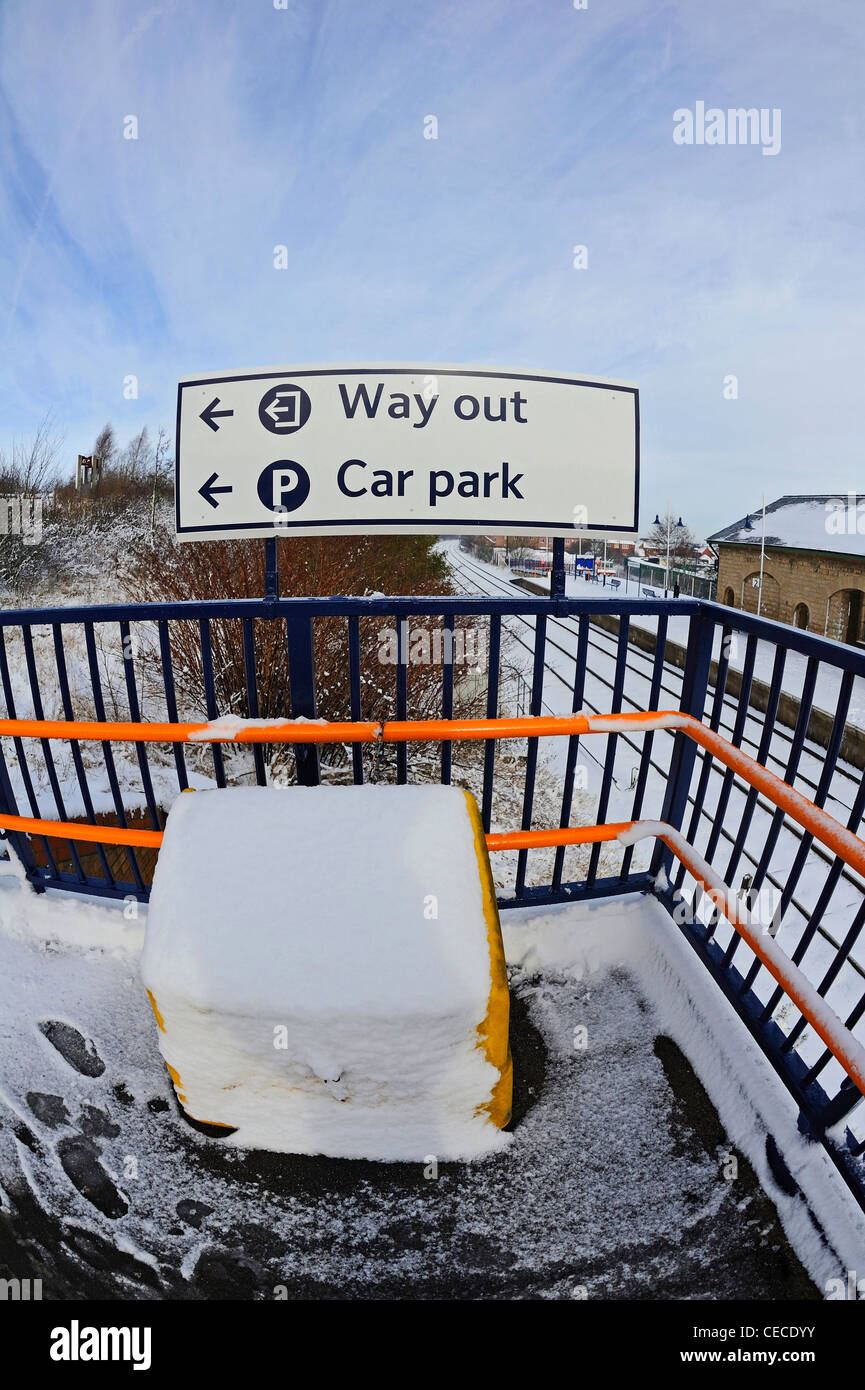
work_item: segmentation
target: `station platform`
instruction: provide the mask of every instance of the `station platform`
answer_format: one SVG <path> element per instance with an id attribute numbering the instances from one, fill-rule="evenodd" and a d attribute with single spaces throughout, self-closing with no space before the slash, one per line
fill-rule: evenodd
<path id="1" fill-rule="evenodd" d="M 7 982 L 0 1023 L 0 1276 L 42 1278 L 44 1297 L 227 1299 L 782 1299 L 823 1297 L 826 1280 L 843 1275 L 843 1261 L 865 1257 L 861 1214 L 818 1145 L 797 1144 L 793 1103 L 655 899 L 637 894 L 593 904 L 508 912 L 502 916 L 512 999 L 511 1032 L 515 1080 L 511 1145 L 474 1163 L 383 1163 L 248 1151 L 194 1130 L 179 1111 L 155 1038 L 152 1017 L 136 976 L 144 919 L 126 922 L 118 908 L 45 893 L 37 902 L 15 878 L 0 879 L 0 967 Z M 766 1157 L 769 1130 L 796 1174 L 798 1191 L 784 1192 Z M 809 1206 L 809 1189 L 823 1194 L 819 1213 Z M 738 1056 L 733 1083 L 727 1049 Z"/>

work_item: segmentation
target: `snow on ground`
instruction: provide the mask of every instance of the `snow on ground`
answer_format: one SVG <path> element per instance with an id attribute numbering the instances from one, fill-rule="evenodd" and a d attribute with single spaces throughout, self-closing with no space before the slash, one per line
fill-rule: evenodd
<path id="1" fill-rule="evenodd" d="M 816 1287 L 865 1263 L 864 1219 L 821 1150 L 798 1139 L 792 1103 L 662 909 L 649 900 L 614 900 L 598 906 L 505 914 L 504 932 L 510 969 L 516 1089 L 511 1147 L 473 1163 L 381 1164 L 263 1154 L 229 1147 L 188 1127 L 177 1112 L 138 969 L 142 922 L 125 920 L 121 909 L 33 894 L 15 877 L 0 878 L 0 965 L 6 985 L 0 1005 L 0 1263 L 6 1276 L 43 1276 L 46 1296 L 185 1297 L 498 1297 L 791 1298 L 815 1293 L 786 1243 L 771 1207 L 750 1176 L 752 1163 Z M 765 1161 L 766 1132 L 772 1132 L 805 1196 L 784 1196 Z M 721 1114 L 721 1126 L 682 1080 L 691 1075 L 675 1045 L 684 1050 Z M 812 1205 L 829 1241 L 821 1242 L 807 1212 Z"/>

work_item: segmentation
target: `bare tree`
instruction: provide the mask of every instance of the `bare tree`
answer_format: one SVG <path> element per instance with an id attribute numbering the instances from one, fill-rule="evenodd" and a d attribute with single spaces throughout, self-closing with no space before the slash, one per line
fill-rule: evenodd
<path id="1" fill-rule="evenodd" d="M 173 477 L 174 459 L 171 447 L 171 437 L 164 427 L 160 427 L 157 434 L 157 438 L 154 450 L 154 474 L 161 481 L 168 481 Z"/>
<path id="2" fill-rule="evenodd" d="M 52 415 L 48 413 L 42 418 L 30 439 L 13 439 L 10 452 L 0 451 L 0 492 L 14 492 L 29 497 L 44 496 L 52 492 L 59 482 L 59 463 L 58 458 L 64 437 L 56 429 Z"/>
<path id="3" fill-rule="evenodd" d="M 138 434 L 130 440 L 120 457 L 117 470 L 129 480 L 133 482 L 145 476 L 149 476 L 153 459 L 153 449 L 150 442 L 148 429 L 145 424 Z"/>
<path id="4" fill-rule="evenodd" d="M 659 521 L 650 528 L 646 538 L 650 546 L 666 561 L 668 543 L 670 559 L 693 561 L 696 541 L 694 534 L 675 512 L 668 511 Z"/>
<path id="5" fill-rule="evenodd" d="M 150 524 L 151 544 L 153 541 L 155 530 L 157 497 L 159 490 L 167 490 L 173 467 L 174 461 L 170 454 L 170 447 L 171 439 L 164 427 L 159 427 L 154 454 L 153 479 L 152 486 Z"/>
<path id="6" fill-rule="evenodd" d="M 117 452 L 116 438 L 112 424 L 107 422 L 97 436 L 93 446 L 93 455 L 101 460 L 103 468 L 109 468 Z"/>

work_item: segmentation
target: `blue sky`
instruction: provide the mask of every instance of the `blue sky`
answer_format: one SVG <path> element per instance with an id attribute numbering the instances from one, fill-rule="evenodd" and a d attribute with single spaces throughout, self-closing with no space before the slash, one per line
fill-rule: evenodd
<path id="1" fill-rule="evenodd" d="M 49 408 L 63 433 L 69 469 L 109 418 L 123 441 L 145 424 L 172 427 L 177 377 L 194 373 L 304 362 L 391 361 L 487 363 L 624 378 L 641 386 L 643 420 L 642 517 L 649 520 L 666 500 L 706 534 L 759 505 L 760 493 L 861 491 L 863 456 L 865 6 L 858 0 L 704 0 L 590 0 L 582 11 L 569 0 L 321 0 L 238 0 L 179 0 L 158 4 L 5 0 L 0 7 L 0 326 L 0 446 L 31 431 Z M 708 106 L 781 109 L 781 151 L 766 157 L 759 146 L 675 145 L 673 112 L 701 100 Z M 439 139 L 424 140 L 424 116 L 437 116 Z M 276 245 L 288 246 L 289 270 L 274 269 Z M 576 244 L 588 247 L 587 269 L 572 268 Z M 127 115 L 138 118 L 138 140 L 122 138 Z M 138 377 L 139 399 L 124 400 L 123 382 Z M 738 400 L 723 398 L 727 375 L 738 377 Z"/>

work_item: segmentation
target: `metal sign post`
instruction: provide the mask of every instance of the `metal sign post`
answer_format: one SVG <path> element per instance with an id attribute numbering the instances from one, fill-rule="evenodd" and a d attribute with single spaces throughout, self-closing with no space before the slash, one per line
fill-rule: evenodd
<path id="1" fill-rule="evenodd" d="M 550 581 L 550 594 L 552 598 L 565 596 L 566 590 L 566 584 L 564 538 L 553 538 L 553 551 Z"/>
<path id="2" fill-rule="evenodd" d="M 265 599 L 277 599 L 279 595 L 279 584 L 277 550 L 277 541 L 275 537 L 266 539 L 265 544 Z"/>

